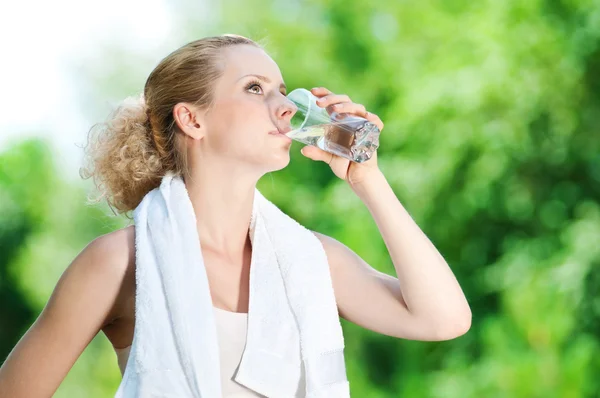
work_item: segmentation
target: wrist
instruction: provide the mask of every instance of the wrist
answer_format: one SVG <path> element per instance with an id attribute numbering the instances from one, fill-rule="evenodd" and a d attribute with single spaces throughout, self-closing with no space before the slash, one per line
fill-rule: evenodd
<path id="1" fill-rule="evenodd" d="M 359 180 L 348 182 L 351 188 L 358 196 L 362 198 L 366 196 L 370 195 L 378 191 L 387 184 L 387 181 L 380 169 L 377 168 L 363 174 Z"/>

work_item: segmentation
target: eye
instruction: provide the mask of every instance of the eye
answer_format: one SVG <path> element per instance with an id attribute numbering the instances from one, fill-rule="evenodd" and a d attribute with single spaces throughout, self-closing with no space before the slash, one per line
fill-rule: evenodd
<path id="1" fill-rule="evenodd" d="M 262 87 L 260 83 L 261 82 L 253 81 L 249 83 L 248 83 L 245 88 L 246 90 L 254 94 L 259 94 L 259 95 L 263 93 Z"/>

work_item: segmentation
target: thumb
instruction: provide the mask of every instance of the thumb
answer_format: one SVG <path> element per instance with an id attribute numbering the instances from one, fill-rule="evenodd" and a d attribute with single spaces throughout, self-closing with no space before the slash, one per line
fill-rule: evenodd
<path id="1" fill-rule="evenodd" d="M 322 161 L 326 163 L 330 162 L 332 158 L 332 154 L 322 150 L 314 146 L 306 146 L 301 149 L 302 156 L 303 155 L 306 157 L 315 161 Z"/>

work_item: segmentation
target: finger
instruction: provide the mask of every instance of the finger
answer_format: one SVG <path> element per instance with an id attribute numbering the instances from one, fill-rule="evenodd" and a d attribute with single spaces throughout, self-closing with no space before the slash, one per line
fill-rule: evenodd
<path id="1" fill-rule="evenodd" d="M 326 96 L 327 95 L 332 94 L 332 92 L 326 88 L 322 87 L 315 87 L 310 90 L 312 94 L 318 97 Z"/>
<path id="2" fill-rule="evenodd" d="M 306 157 L 315 161 L 322 161 L 329 164 L 332 159 L 333 155 L 330 153 L 324 151 L 319 148 L 312 146 L 306 146 L 301 149 L 302 156 L 303 155 Z"/>
<path id="3" fill-rule="evenodd" d="M 342 95 L 330 94 L 325 96 L 318 99 L 317 102 L 318 105 L 324 108 L 331 105 L 338 103 L 350 103 L 352 102 L 350 98 L 346 95 Z"/>
<path id="4" fill-rule="evenodd" d="M 380 131 L 383 130 L 384 126 L 384 124 L 377 114 L 375 114 L 370 112 L 366 112 L 366 114 L 365 118 L 369 121 L 373 123 L 378 127 Z"/>
<path id="5" fill-rule="evenodd" d="M 332 105 L 327 109 L 331 112 L 351 114 L 365 118 L 366 118 L 368 113 L 364 105 L 352 103 L 340 103 Z"/>

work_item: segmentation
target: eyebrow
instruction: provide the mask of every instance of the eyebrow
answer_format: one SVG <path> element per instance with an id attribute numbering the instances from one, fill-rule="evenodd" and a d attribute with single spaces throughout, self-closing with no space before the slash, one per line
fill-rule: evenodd
<path id="1" fill-rule="evenodd" d="M 269 84 L 272 82 L 268 77 L 256 74 L 250 74 L 243 76 L 237 80 L 241 80 L 243 78 L 252 76 Z M 287 91 L 287 87 L 284 83 L 280 83 L 280 88 L 282 88 Z"/>

